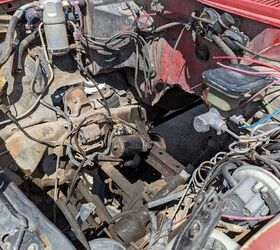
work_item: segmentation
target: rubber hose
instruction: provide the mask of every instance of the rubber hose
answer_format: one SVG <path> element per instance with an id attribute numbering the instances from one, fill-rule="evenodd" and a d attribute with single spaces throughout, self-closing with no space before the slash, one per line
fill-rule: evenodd
<path id="1" fill-rule="evenodd" d="M 23 61 L 22 63 L 23 58 L 23 54 L 25 50 L 30 44 L 33 41 L 37 38 L 39 37 L 39 32 L 40 31 L 36 30 L 26 37 L 20 44 L 18 49 L 18 53 L 17 58 L 18 56 L 17 64 L 17 68 L 18 70 L 22 70 L 23 68 Z"/>
<path id="2" fill-rule="evenodd" d="M 0 57 L 0 67 L 7 62 L 11 55 L 13 48 L 14 42 L 14 38 L 17 25 L 24 15 L 26 10 L 30 8 L 34 7 L 38 5 L 38 2 L 33 2 L 22 6 L 17 10 L 15 12 L 10 21 L 8 26 L 6 35 L 5 40 L 4 40 Z"/>
<path id="3" fill-rule="evenodd" d="M 229 170 L 233 170 L 237 168 L 237 166 L 233 163 L 229 163 L 228 165 L 224 166 L 222 170 L 222 174 L 227 181 L 231 188 L 235 187 L 238 183 L 237 182 L 232 176 L 229 172 Z"/>
<path id="4" fill-rule="evenodd" d="M 7 32 L 4 43 L 5 44 L 1 47 L 3 48 L 1 52 L 0 61 L 0 66 L 1 66 L 7 62 L 10 57 L 11 54 L 13 49 L 13 44 L 16 27 L 19 21 L 18 17 L 17 16 L 13 16 L 10 22 L 8 27 Z"/>
<path id="5" fill-rule="evenodd" d="M 24 15 L 25 11 L 25 9 L 20 9 L 15 12 L 10 21 L 8 26 L 6 35 L 5 40 L 4 40 L 0 57 L 0 66 L 1 66 L 7 62 L 11 55 L 13 48 L 14 38 L 17 25 Z"/>
<path id="6" fill-rule="evenodd" d="M 215 44 L 228 56 L 236 57 L 236 55 L 228 46 L 219 36 L 215 35 L 213 35 L 212 38 Z M 236 59 L 230 59 L 230 62 L 233 64 L 238 64 L 238 60 Z"/>

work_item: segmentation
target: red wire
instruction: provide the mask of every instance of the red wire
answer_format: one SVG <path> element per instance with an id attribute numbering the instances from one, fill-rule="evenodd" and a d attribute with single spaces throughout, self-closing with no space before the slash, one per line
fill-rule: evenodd
<path id="1" fill-rule="evenodd" d="M 253 63 L 268 67 L 277 71 L 280 71 L 280 68 L 276 66 L 263 62 L 261 62 L 261 61 L 250 58 L 235 56 L 214 56 L 213 58 L 214 60 L 231 59 L 235 59 L 240 60 L 249 61 Z"/>
<path id="2" fill-rule="evenodd" d="M 242 105 L 238 106 L 241 108 L 245 106 L 250 102 L 252 101 L 262 93 L 262 92 L 271 87 L 274 85 L 280 85 L 280 81 L 276 81 L 264 87 L 256 93 L 251 97 L 245 101 L 240 104 Z"/>
<path id="3" fill-rule="evenodd" d="M 139 22 L 140 18 L 147 17 L 147 18 L 143 26 L 138 28 L 142 29 L 145 28 L 147 24 L 149 19 L 156 15 L 155 13 L 143 13 L 145 14 L 141 14 L 139 17 L 135 18 L 130 26 L 125 28 L 120 31 L 121 33 L 127 31 L 132 28 L 132 27 L 135 23 Z"/>
<path id="4" fill-rule="evenodd" d="M 223 64 L 219 62 L 217 64 L 222 67 L 224 68 L 231 69 L 231 70 L 246 74 L 253 75 L 263 75 L 268 74 L 272 75 L 280 77 L 278 76 L 280 76 L 280 72 L 268 71 L 255 72 L 241 69 L 234 67 Z"/>
<path id="5" fill-rule="evenodd" d="M 245 216 L 231 215 L 227 215 L 223 214 L 221 217 L 223 218 L 235 220 L 248 221 L 262 221 L 271 219 L 275 217 L 276 215 L 259 216 Z M 191 217 L 192 214 L 190 214 L 174 222 L 174 225 L 184 221 Z"/>
<path id="6" fill-rule="evenodd" d="M 148 22 L 148 20 L 152 17 L 148 14 L 144 14 L 146 15 L 141 15 L 139 19 L 142 17 L 147 17 L 145 23 L 144 22 L 143 26 L 139 27 L 141 30 L 145 28 Z"/>
<path id="7" fill-rule="evenodd" d="M 244 216 L 230 215 L 222 215 L 223 218 L 231 219 L 236 220 L 240 220 L 251 221 L 260 220 L 258 221 L 268 220 L 276 216 L 274 215 L 261 216 L 251 217 Z"/>

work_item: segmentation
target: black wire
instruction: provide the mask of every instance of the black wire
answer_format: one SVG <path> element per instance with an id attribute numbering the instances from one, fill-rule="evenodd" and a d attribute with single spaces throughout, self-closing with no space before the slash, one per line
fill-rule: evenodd
<path id="1" fill-rule="evenodd" d="M 241 44 L 235 41 L 234 42 L 238 47 L 244 51 L 245 51 L 260 58 L 267 60 L 276 62 L 280 62 L 280 58 L 276 58 L 268 56 L 266 56 L 256 52 L 250 50 Z"/>
<path id="2" fill-rule="evenodd" d="M 78 175 L 81 170 L 85 164 L 85 163 L 87 159 L 86 157 L 85 157 L 80 164 L 75 172 L 75 174 L 72 180 L 69 188 L 67 194 L 67 196 L 65 204 L 67 204 L 70 199 L 71 196 L 75 185 L 76 184 Z"/>
<path id="3" fill-rule="evenodd" d="M 136 51 L 138 48 L 138 54 L 139 52 L 139 47 L 137 48 L 138 44 L 140 45 L 141 49 L 141 53 L 143 58 L 144 64 L 144 69 L 145 93 L 146 98 L 148 94 L 152 94 L 151 89 L 151 74 L 152 68 L 150 64 L 150 57 L 148 48 L 148 44 L 144 38 L 140 35 L 137 33 L 129 31 L 121 33 L 118 33 L 107 39 L 103 42 L 97 42 L 90 38 L 87 40 L 84 38 L 82 38 L 82 43 L 87 45 L 91 48 L 96 49 L 106 50 L 111 49 L 109 50 L 115 49 L 115 47 L 126 39 L 133 39 L 135 43 Z M 139 93 L 141 92 L 137 90 L 138 94 Z M 139 96 L 142 97 L 142 94 Z M 138 87 L 137 85 L 136 88 Z"/>
<path id="4" fill-rule="evenodd" d="M 66 203 L 68 202 L 70 198 L 77 180 L 78 175 L 81 170 L 85 164 L 87 160 L 86 153 L 80 146 L 78 140 L 78 134 L 85 121 L 91 117 L 101 115 L 102 117 L 103 115 L 106 120 L 108 119 L 106 115 L 102 113 L 98 113 L 88 117 L 84 118 L 78 125 L 75 132 L 74 137 L 74 139 L 76 147 L 81 155 L 83 156 L 83 160 L 80 163 L 76 171 L 71 183 L 67 194 L 67 198 Z"/>
<path id="5" fill-rule="evenodd" d="M 142 98 L 142 94 L 139 88 L 138 84 L 138 80 L 139 64 L 139 48 L 137 42 L 136 45 L 136 53 L 135 51 L 136 59 L 135 71 L 134 80 L 134 87 L 135 87 L 140 98 Z"/>
<path id="6" fill-rule="evenodd" d="M 55 143 L 43 141 L 39 139 L 33 137 L 25 131 L 23 127 L 19 124 L 16 118 L 12 115 L 10 111 L 3 110 L 3 106 L 2 105 L 4 104 L 0 105 L 0 109 L 5 113 L 12 123 L 14 123 L 17 127 L 27 138 L 40 144 L 45 145 L 51 147 L 55 147 L 58 145 Z"/>
<path id="7" fill-rule="evenodd" d="M 101 97 L 104 104 L 105 108 L 106 109 L 109 116 L 109 117 L 113 117 L 112 116 L 110 109 L 110 108 L 106 99 L 104 95 L 100 89 L 98 85 L 91 75 L 90 74 L 83 64 L 82 60 L 81 55 L 79 52 L 77 55 L 77 62 L 80 67 L 81 71 L 87 76 L 94 85 L 98 91 Z"/>

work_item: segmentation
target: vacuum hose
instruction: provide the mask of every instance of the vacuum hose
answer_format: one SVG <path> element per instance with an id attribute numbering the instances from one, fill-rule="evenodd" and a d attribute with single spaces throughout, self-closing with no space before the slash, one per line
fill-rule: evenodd
<path id="1" fill-rule="evenodd" d="M 30 3 L 28 4 L 27 4 L 18 9 L 14 14 L 11 19 L 7 29 L 7 33 L 5 39 L 3 43 L 2 49 L 0 57 L 0 67 L 7 62 L 10 57 L 13 50 L 14 44 L 14 39 L 16 28 L 19 22 L 23 17 L 25 13 L 26 10 L 32 7 L 36 6 L 36 3 Z"/>

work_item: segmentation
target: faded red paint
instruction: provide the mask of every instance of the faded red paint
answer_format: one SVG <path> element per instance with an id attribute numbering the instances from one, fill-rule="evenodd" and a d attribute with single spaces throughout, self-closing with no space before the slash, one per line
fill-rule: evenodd
<path id="1" fill-rule="evenodd" d="M 0 0 L 0 4 L 9 3 L 10 2 L 14 2 L 16 0 Z"/>
<path id="2" fill-rule="evenodd" d="M 210 6 L 219 7 L 221 11 L 225 11 L 239 15 L 241 25 L 239 29 L 249 36 L 250 40 L 249 48 L 256 52 L 263 52 L 265 49 L 265 54 L 270 55 L 279 55 L 280 53 L 280 24 L 280 2 L 273 0 L 227 0 L 228 1 L 220 0 L 190 0 L 186 1 L 178 0 L 160 0 L 165 7 L 166 13 L 166 18 L 158 16 L 155 17 L 156 23 L 161 24 L 171 22 L 169 20 L 188 19 L 193 11 L 201 11 L 206 5 L 200 2 L 207 2 Z M 204 71 L 210 68 L 216 67 L 216 62 L 212 60 L 205 62 L 198 59 L 195 54 L 195 47 L 190 32 L 186 31 L 182 38 L 176 51 L 172 52 L 181 29 L 166 31 L 163 35 L 165 40 L 161 45 L 160 52 L 157 53 L 157 77 L 153 83 L 155 87 L 159 82 L 165 82 L 171 85 L 176 85 L 181 87 L 186 91 L 200 95 L 203 88 L 203 80 L 201 76 Z M 211 56 L 222 55 L 221 51 L 212 44 L 202 39 L 199 42 L 208 46 Z M 265 19 L 260 17 L 268 16 L 268 13 L 270 17 L 279 18 L 277 23 L 273 20 Z M 148 0 L 142 0 L 148 6 Z M 256 4 L 252 10 L 252 1 Z M 252 15 L 245 15 L 245 10 Z M 240 6 L 241 2 L 244 4 L 242 9 Z M 255 8 L 258 8 L 258 12 L 254 12 Z M 263 7 L 268 7 L 268 10 Z"/>
<path id="3" fill-rule="evenodd" d="M 278 216 L 270 222 L 261 229 L 247 242 L 245 244 L 241 249 L 244 250 L 280 250 L 280 239 L 279 235 L 280 229 L 280 217 Z"/>
<path id="4" fill-rule="evenodd" d="M 241 25 L 240 29 L 251 38 L 249 48 L 259 53 L 267 48 L 273 47 L 264 53 L 270 55 L 275 55 L 280 54 L 279 46 L 274 46 L 280 43 L 280 4 L 278 0 L 198 0 L 161 0 L 161 3 L 165 6 L 166 18 L 159 15 L 154 16 L 155 21 L 159 25 L 169 22 L 173 20 L 184 19 L 188 20 L 193 11 L 201 11 L 205 6 L 204 4 L 235 14 L 242 16 L 240 19 Z M 190 32 L 185 31 L 179 44 L 176 50 L 173 51 L 176 41 L 180 33 L 181 29 L 172 29 L 163 33 L 163 37 L 160 42 L 158 47 L 157 52 L 154 56 L 156 64 L 155 67 L 157 72 L 157 76 L 152 82 L 154 87 L 160 93 L 165 84 L 179 86 L 186 91 L 201 95 L 203 88 L 201 75 L 203 71 L 216 66 L 216 62 L 212 60 L 205 62 L 198 59 L 195 54 L 195 47 Z M 210 51 L 210 56 L 222 55 L 221 51 L 207 41 L 201 39 L 201 43 L 207 45 Z M 149 6 L 151 0 L 137 0 L 144 5 Z M 10 2 L 13 0 L 0 0 L 0 4 Z"/>
<path id="5" fill-rule="evenodd" d="M 223 0 L 197 0 L 200 2 L 214 7 L 220 9 L 239 15 L 249 18 L 272 25 L 280 27 L 280 4 L 279 0 Z"/>

